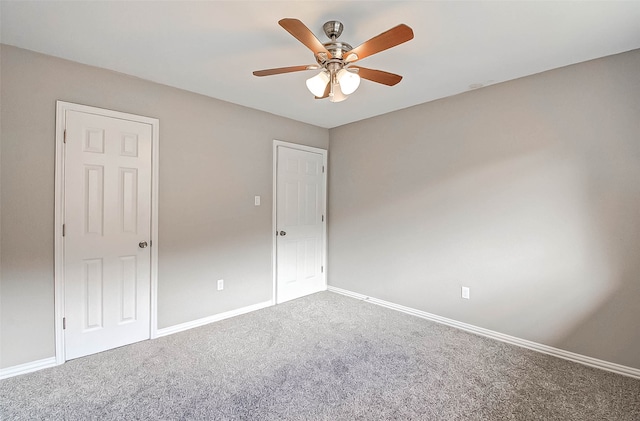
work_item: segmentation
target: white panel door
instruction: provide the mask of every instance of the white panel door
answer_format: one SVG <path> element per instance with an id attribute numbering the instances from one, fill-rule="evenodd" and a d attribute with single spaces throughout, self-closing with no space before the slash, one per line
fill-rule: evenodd
<path id="1" fill-rule="evenodd" d="M 276 245 L 276 286 L 277 302 L 282 302 L 327 289 L 323 267 L 324 257 L 324 226 L 325 178 L 323 172 L 324 159 L 322 154 L 281 146 L 277 146 L 276 219 L 277 236 Z"/>
<path id="2" fill-rule="evenodd" d="M 152 128 L 149 124 L 75 111 L 66 111 L 64 214 L 65 231 L 64 244 L 65 356 L 68 360 L 150 338 L 150 274 L 151 160 Z"/>

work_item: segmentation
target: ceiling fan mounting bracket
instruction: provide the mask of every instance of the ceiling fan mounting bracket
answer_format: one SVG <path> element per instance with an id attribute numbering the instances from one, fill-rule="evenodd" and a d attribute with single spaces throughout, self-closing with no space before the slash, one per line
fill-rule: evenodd
<path id="1" fill-rule="evenodd" d="M 344 27 L 342 23 L 338 21 L 332 20 L 327 22 L 323 26 L 323 31 L 331 40 L 335 41 L 342 33 Z"/>

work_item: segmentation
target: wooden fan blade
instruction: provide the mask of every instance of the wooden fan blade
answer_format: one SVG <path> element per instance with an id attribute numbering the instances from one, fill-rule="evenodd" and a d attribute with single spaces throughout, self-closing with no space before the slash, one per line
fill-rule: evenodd
<path id="1" fill-rule="evenodd" d="M 278 22 L 281 26 L 302 43 L 314 53 L 314 55 L 321 52 L 326 54 L 328 58 L 333 58 L 331 54 L 325 47 L 316 37 L 300 20 L 291 18 L 284 18 Z"/>
<path id="2" fill-rule="evenodd" d="M 401 24 L 370 39 L 347 53 L 346 54 L 346 61 L 350 62 L 354 62 L 377 53 L 393 47 L 413 39 L 414 35 L 411 28 L 404 24 Z M 357 57 L 349 57 L 354 53 Z"/>
<path id="3" fill-rule="evenodd" d="M 379 70 L 370 69 L 357 66 L 350 66 L 349 69 L 358 69 L 358 73 L 361 78 L 389 86 L 394 86 L 402 80 L 402 76 L 395 74 Z"/>
<path id="4" fill-rule="evenodd" d="M 253 72 L 253 75 L 258 76 L 267 76 L 279 74 L 308 70 L 313 70 L 319 67 L 315 65 L 303 65 L 301 66 L 295 66 L 279 68 L 268 69 L 256 71 Z"/>
<path id="5" fill-rule="evenodd" d="M 326 86 L 325 91 L 323 95 L 324 96 L 319 97 L 315 97 L 315 99 L 323 99 L 328 97 L 330 93 L 331 85 L 331 84 L 329 81 Z"/>

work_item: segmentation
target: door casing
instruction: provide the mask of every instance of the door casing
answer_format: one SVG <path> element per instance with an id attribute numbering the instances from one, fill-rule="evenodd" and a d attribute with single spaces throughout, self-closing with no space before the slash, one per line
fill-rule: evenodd
<path id="1" fill-rule="evenodd" d="M 150 278 L 151 286 L 150 309 L 150 339 L 157 337 L 157 296 L 158 262 L 158 194 L 159 123 L 158 119 L 62 101 L 56 101 L 55 167 L 55 192 L 54 263 L 54 294 L 55 328 L 55 352 L 56 364 L 63 364 L 65 360 L 65 352 L 63 320 L 65 307 L 64 298 L 64 245 L 63 240 L 64 208 L 64 184 L 65 180 L 64 143 L 66 116 L 66 111 L 75 111 L 99 115 L 144 123 L 151 125 L 152 129 L 151 186 L 151 259 Z"/>
<path id="2" fill-rule="evenodd" d="M 277 225 L 277 184 L 278 146 L 283 147 L 321 154 L 323 159 L 324 172 L 323 173 L 324 192 L 323 211 L 324 219 L 322 249 L 323 253 L 324 281 L 325 289 L 328 285 L 327 248 L 327 228 L 328 224 L 327 205 L 327 199 L 328 151 L 323 149 L 277 140 L 273 140 L 273 179 L 272 183 L 273 195 L 272 204 L 273 202 L 272 221 L 272 273 L 273 281 L 272 304 L 278 304 L 277 299 L 277 238 L 276 233 L 278 228 Z"/>

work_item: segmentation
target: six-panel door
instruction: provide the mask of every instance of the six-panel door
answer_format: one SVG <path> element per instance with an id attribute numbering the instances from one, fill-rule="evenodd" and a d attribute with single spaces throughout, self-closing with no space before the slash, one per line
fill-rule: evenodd
<path id="1" fill-rule="evenodd" d="M 75 111 L 66 111 L 65 173 L 65 189 L 64 283 L 65 297 L 65 355 L 67 360 L 121 346 L 150 338 L 150 247 L 151 181 L 151 125 L 143 123 Z"/>
<path id="2" fill-rule="evenodd" d="M 326 286 L 323 270 L 323 245 L 324 225 L 323 216 L 325 193 L 323 167 L 323 156 L 317 153 L 279 146 L 277 150 L 277 219 L 276 223 L 278 231 L 276 245 L 277 282 L 276 287 L 278 303 L 282 302 L 323 290 Z"/>

